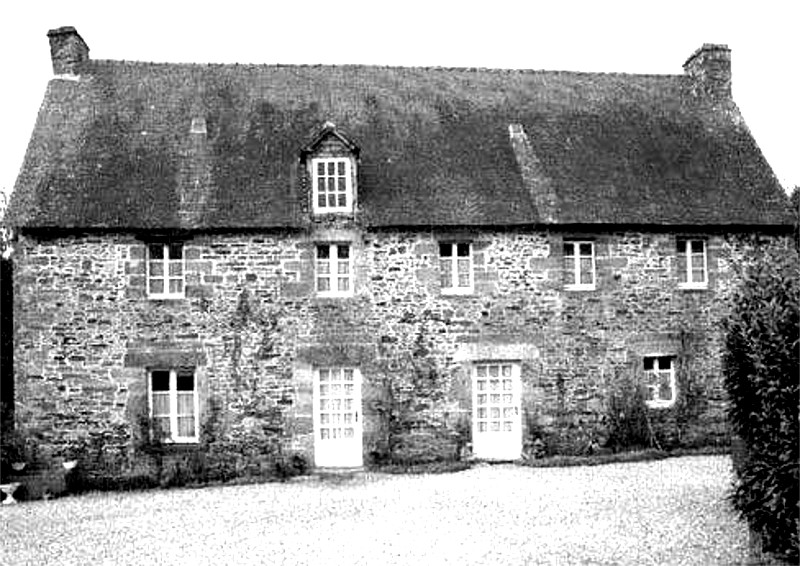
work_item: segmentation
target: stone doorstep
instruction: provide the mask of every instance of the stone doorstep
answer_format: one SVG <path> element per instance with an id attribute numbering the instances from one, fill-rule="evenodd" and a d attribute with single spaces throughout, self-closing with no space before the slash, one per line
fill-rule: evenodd
<path id="1" fill-rule="evenodd" d="M 308 477 L 311 479 L 323 480 L 330 479 L 339 480 L 362 479 L 365 477 L 365 469 L 362 465 L 357 467 L 334 467 L 316 468 L 311 471 Z M 298 476 L 302 478 L 304 476 Z"/>

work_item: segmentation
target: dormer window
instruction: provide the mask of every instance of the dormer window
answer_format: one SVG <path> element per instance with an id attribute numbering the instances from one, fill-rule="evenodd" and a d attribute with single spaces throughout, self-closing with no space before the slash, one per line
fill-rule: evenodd
<path id="1" fill-rule="evenodd" d="M 357 207 L 357 167 L 360 149 L 331 122 L 325 122 L 322 127 L 300 151 L 308 179 L 306 197 L 310 203 L 309 210 L 314 215 L 324 215 L 328 214 L 353 215 Z"/>
<path id="2" fill-rule="evenodd" d="M 351 166 L 350 159 L 344 158 L 317 158 L 312 160 L 313 180 L 313 200 L 315 213 L 339 212 L 352 212 L 353 195 L 352 186 Z"/>

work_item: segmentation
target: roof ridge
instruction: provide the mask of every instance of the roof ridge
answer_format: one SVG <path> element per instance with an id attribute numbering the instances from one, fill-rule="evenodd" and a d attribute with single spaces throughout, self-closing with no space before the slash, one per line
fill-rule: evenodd
<path id="1" fill-rule="evenodd" d="M 170 67 L 168 66 L 201 68 L 207 67 L 250 68 L 258 69 L 275 68 L 302 68 L 309 69 L 313 68 L 326 69 L 336 68 L 347 69 L 363 68 L 372 69 L 420 71 L 445 71 L 508 74 L 542 74 L 588 76 L 612 76 L 642 78 L 672 78 L 685 76 L 680 73 L 642 73 L 591 71 L 583 71 L 548 69 L 509 68 L 499 67 L 465 67 L 438 65 L 386 65 L 359 63 L 344 63 L 340 64 L 320 63 L 262 63 L 164 62 L 117 59 L 93 59 L 91 63 Z"/>

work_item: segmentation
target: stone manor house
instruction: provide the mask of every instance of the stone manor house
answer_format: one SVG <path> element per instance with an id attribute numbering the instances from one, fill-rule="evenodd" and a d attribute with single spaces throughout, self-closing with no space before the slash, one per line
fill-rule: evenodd
<path id="1" fill-rule="evenodd" d="M 610 444 L 625 410 L 639 400 L 655 441 L 664 448 L 727 444 L 721 362 L 722 321 L 740 266 L 756 246 L 781 245 L 790 232 L 787 199 L 731 97 L 730 49 L 723 45 L 703 45 L 684 63 L 682 75 L 646 75 L 481 69 L 344 66 L 178 64 L 95 60 L 75 28 L 49 31 L 54 76 L 49 83 L 7 214 L 13 240 L 13 384 L 14 422 L 54 455 L 82 446 L 95 447 L 92 464 L 130 474 L 154 444 L 197 465 L 233 466 L 238 474 L 278 454 L 300 455 L 315 467 L 360 467 L 382 462 L 464 457 L 516 461 L 536 447 L 548 453 L 584 453 Z"/>

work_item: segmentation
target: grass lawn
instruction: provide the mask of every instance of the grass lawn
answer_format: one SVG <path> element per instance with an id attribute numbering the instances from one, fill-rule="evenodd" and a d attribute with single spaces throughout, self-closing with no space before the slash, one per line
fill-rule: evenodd
<path id="1" fill-rule="evenodd" d="M 286 483 L 113 493 L 101 493 L 1 507 L 1 564 L 112 564 L 116 565 L 177 564 L 432 564 L 637 564 L 746 564 L 748 535 L 724 500 L 732 478 L 728 456 L 691 456 L 646 462 L 618 463 L 592 467 L 534 468 L 509 465 L 485 465 L 452 474 L 420 475 L 367 474 L 346 480 L 305 478 Z"/>

